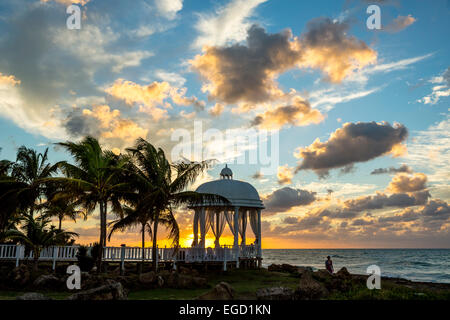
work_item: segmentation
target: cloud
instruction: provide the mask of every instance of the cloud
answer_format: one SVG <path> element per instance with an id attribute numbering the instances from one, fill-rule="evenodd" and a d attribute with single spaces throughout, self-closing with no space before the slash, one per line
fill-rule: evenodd
<path id="1" fill-rule="evenodd" d="M 371 175 L 386 174 L 397 173 L 401 172 L 406 173 L 412 173 L 412 168 L 406 165 L 407 164 L 402 164 L 401 166 L 397 168 L 393 167 L 385 168 L 380 168 L 374 169 L 371 173 Z"/>
<path id="2" fill-rule="evenodd" d="M 44 3 L 48 3 L 54 1 L 54 2 L 68 6 L 74 4 L 78 4 L 83 6 L 89 2 L 91 0 L 39 0 Z"/>
<path id="3" fill-rule="evenodd" d="M 335 83 L 340 82 L 354 71 L 376 62 L 377 54 L 374 50 L 367 46 L 365 42 L 347 34 L 349 26 L 346 22 L 333 22 L 330 18 L 316 18 L 308 22 L 306 32 L 300 36 L 301 51 L 303 52 L 300 64 L 301 67 L 317 68 L 324 72 L 328 81 Z"/>
<path id="4" fill-rule="evenodd" d="M 316 193 L 305 190 L 300 189 L 296 189 L 288 187 L 284 187 L 275 191 L 264 198 L 264 205 L 266 206 L 266 210 L 263 211 L 267 214 L 275 214 L 279 212 L 284 212 L 289 210 L 294 207 L 299 206 L 304 206 L 310 204 L 316 200 Z"/>
<path id="5" fill-rule="evenodd" d="M 417 205 L 421 205 L 426 204 L 430 195 L 428 191 L 422 191 L 409 194 L 403 193 L 396 193 L 389 195 L 379 192 L 375 195 L 364 196 L 353 199 L 346 200 L 343 204 L 343 210 L 353 211 L 358 212 L 369 210 L 381 209 L 387 207 L 408 207 Z"/>
<path id="6" fill-rule="evenodd" d="M 400 144 L 406 140 L 408 133 L 407 127 L 397 123 L 392 126 L 386 122 L 379 123 L 375 122 L 359 122 L 357 123 L 345 123 L 342 128 L 337 129 L 330 137 L 328 141 L 322 143 L 318 138 L 310 146 L 303 148 L 298 148 L 294 154 L 296 158 L 303 159 L 301 163 L 297 166 L 296 171 L 309 169 L 313 170 L 320 176 L 326 176 L 330 169 L 344 167 L 359 162 L 365 162 L 380 156 L 390 153 L 396 155 Z"/>
<path id="7" fill-rule="evenodd" d="M 224 109 L 224 105 L 220 103 L 216 103 L 213 107 L 208 110 L 208 113 L 213 116 L 217 116 L 221 115 Z"/>
<path id="8" fill-rule="evenodd" d="M 288 165 L 283 165 L 285 166 L 279 166 L 277 171 L 277 175 L 278 183 L 281 185 L 287 184 L 291 184 L 293 176 L 294 176 L 293 171 Z"/>
<path id="9" fill-rule="evenodd" d="M 268 0 L 232 0 L 225 6 L 219 8 L 212 14 L 199 14 L 195 27 L 200 33 L 193 45 L 198 48 L 205 46 L 221 46 L 233 41 L 240 41 L 245 40 L 247 34 L 247 30 L 251 25 L 248 19 L 253 13 L 256 7 Z"/>
<path id="10" fill-rule="evenodd" d="M 175 19 L 177 14 L 183 7 L 183 0 L 155 0 L 155 4 L 157 9 L 159 13 L 169 20 L 171 20 Z"/>
<path id="11" fill-rule="evenodd" d="M 103 139 L 112 146 L 121 147 L 126 143 L 133 143 L 137 138 L 141 137 L 146 138 L 148 134 L 148 129 L 142 127 L 137 123 L 127 118 L 122 118 L 119 110 L 115 109 L 111 110 L 109 106 L 105 105 L 93 106 L 92 109 L 75 110 L 70 114 L 68 116 L 65 122 L 65 126 L 70 135 L 76 137 L 90 135 Z"/>
<path id="12" fill-rule="evenodd" d="M 248 30 L 246 45 L 236 44 L 226 47 L 205 47 L 202 54 L 197 56 L 190 62 L 193 68 L 208 82 L 202 86 L 202 90 L 209 93 L 210 98 L 231 104 L 243 101 L 257 103 L 280 98 L 283 94 L 274 79 L 276 75 L 293 67 L 301 55 L 293 46 L 291 41 L 292 33 L 288 30 L 275 34 L 269 34 L 261 27 L 254 25 Z"/>
<path id="13" fill-rule="evenodd" d="M 251 123 L 251 125 L 258 126 L 262 128 L 271 130 L 274 129 L 279 129 L 286 125 L 301 126 L 305 126 L 311 124 L 316 124 L 323 121 L 324 117 L 318 110 L 312 109 L 308 101 L 305 100 L 300 97 L 296 96 L 290 105 L 278 106 L 271 110 L 268 110 L 263 113 L 256 116 Z"/>
<path id="14" fill-rule="evenodd" d="M 427 129 L 414 132 L 414 138 L 408 145 L 408 153 L 404 158 L 405 162 L 415 167 L 421 168 L 427 172 L 429 182 L 438 183 L 448 186 L 448 181 L 450 181 L 450 173 L 448 169 L 448 165 L 450 162 L 450 137 L 448 133 L 450 130 L 450 116 L 448 113 L 443 119 L 428 127 Z"/>
<path id="15" fill-rule="evenodd" d="M 441 75 L 433 78 L 428 82 L 435 84 L 432 88 L 432 92 L 428 95 L 416 101 L 421 103 L 433 105 L 439 102 L 442 97 L 446 97 L 450 96 L 450 67 L 448 67 Z"/>
<path id="16" fill-rule="evenodd" d="M 253 177 L 251 178 L 258 180 L 263 178 L 265 176 L 259 171 L 258 171 L 250 177 Z"/>
<path id="17" fill-rule="evenodd" d="M 422 190 L 426 188 L 427 177 L 425 174 L 421 173 L 405 174 L 407 173 L 399 173 L 394 176 L 388 187 L 388 191 L 389 190 L 396 193 L 407 192 L 413 192 Z"/>
<path id="18" fill-rule="evenodd" d="M 19 84 L 20 84 L 20 80 L 18 80 L 12 75 L 5 75 L 0 72 L 0 86 L 15 86 Z"/>
<path id="19" fill-rule="evenodd" d="M 166 81 L 161 82 L 155 81 L 150 84 L 145 86 L 137 84 L 133 82 L 122 79 L 118 79 L 109 87 L 105 89 L 105 92 L 118 99 L 123 100 L 129 105 L 139 104 L 143 104 L 146 106 L 141 106 L 140 110 L 150 114 L 157 120 L 159 120 L 165 116 L 166 111 L 155 107 L 158 105 L 163 105 L 166 107 L 170 107 L 170 105 L 165 104 L 165 99 L 170 98 L 176 105 L 187 106 L 191 105 L 198 110 L 203 110 L 205 104 L 203 101 L 199 101 L 196 97 L 187 97 L 185 96 L 187 89 L 183 88 L 180 89 L 171 85 Z"/>
<path id="20" fill-rule="evenodd" d="M 416 22 L 416 19 L 410 14 L 407 16 L 400 16 L 400 15 L 387 25 L 383 28 L 383 30 L 394 33 L 397 32 L 401 31 L 415 22 Z"/>
<path id="21" fill-rule="evenodd" d="M 334 22 L 326 18 L 319 18 L 308 22 L 307 31 L 298 38 L 293 37 L 292 32 L 288 29 L 276 34 L 268 34 L 261 26 L 253 25 L 248 30 L 245 44 L 234 44 L 226 46 L 207 46 L 203 48 L 203 52 L 189 61 L 193 69 L 198 72 L 205 81 L 201 90 L 208 93 L 210 98 L 231 104 L 238 103 L 258 103 L 283 99 L 287 95 L 279 88 L 275 78 L 281 73 L 294 68 L 310 68 L 319 69 L 326 74 L 326 79 L 335 83 L 340 82 L 354 71 L 362 68 L 376 61 L 376 52 L 370 48 L 362 41 L 347 35 L 348 26 L 346 23 Z"/>

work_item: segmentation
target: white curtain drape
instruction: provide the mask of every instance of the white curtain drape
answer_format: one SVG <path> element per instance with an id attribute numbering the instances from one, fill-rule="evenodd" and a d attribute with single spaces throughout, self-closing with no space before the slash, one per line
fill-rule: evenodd
<path id="1" fill-rule="evenodd" d="M 225 220 L 226 220 L 225 216 L 222 212 L 222 209 L 218 208 L 214 209 L 216 210 L 212 210 L 211 214 L 211 218 L 210 222 L 211 228 L 215 237 L 215 246 L 216 248 L 220 247 L 220 236 L 222 235 L 225 225 Z"/>
<path id="2" fill-rule="evenodd" d="M 242 245 L 244 244 L 246 231 L 247 225 L 247 209 L 241 209 L 243 210 L 239 210 L 239 233 L 242 239 L 241 244 Z"/>
<path id="3" fill-rule="evenodd" d="M 229 227 L 234 237 L 235 232 L 234 225 L 234 210 L 232 209 L 225 209 L 224 214 Z"/>
<path id="4" fill-rule="evenodd" d="M 255 245 L 259 243 L 258 232 L 258 221 L 257 210 L 253 209 L 249 211 L 249 215 L 250 225 L 253 232 L 255 236 Z"/>

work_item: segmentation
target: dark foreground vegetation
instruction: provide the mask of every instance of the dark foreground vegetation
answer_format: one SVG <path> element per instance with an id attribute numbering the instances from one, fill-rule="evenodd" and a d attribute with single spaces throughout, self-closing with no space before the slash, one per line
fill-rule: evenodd
<path id="1" fill-rule="evenodd" d="M 207 272 L 202 268 L 192 268 L 185 266 L 180 266 L 177 271 L 171 270 L 161 270 L 156 273 L 152 271 L 150 266 L 142 268 L 140 275 L 137 271 L 138 267 L 134 264 L 127 265 L 125 275 L 120 275 L 118 265 L 107 265 L 108 273 L 82 273 L 81 290 L 68 290 L 66 286 L 67 275 L 65 273 L 67 265 L 58 266 L 55 272 L 51 272 L 51 266 L 42 263 L 38 271 L 24 264 L 16 268 L 4 264 L 0 266 L 0 299 L 49 299 L 94 300 L 129 299 L 133 300 L 148 299 L 171 299 L 256 300 L 317 300 L 321 299 L 336 300 L 450 300 L 450 284 L 414 282 L 402 279 L 390 278 L 382 278 L 380 290 L 369 290 L 366 286 L 367 276 L 349 274 L 344 267 L 332 276 L 324 270 L 313 271 L 309 268 L 280 265 L 273 265 L 266 269 L 236 269 L 225 272 L 219 269 L 209 268 Z"/>

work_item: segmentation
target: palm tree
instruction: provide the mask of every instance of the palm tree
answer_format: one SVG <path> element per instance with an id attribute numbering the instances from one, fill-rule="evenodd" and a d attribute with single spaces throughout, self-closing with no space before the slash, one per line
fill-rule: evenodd
<path id="1" fill-rule="evenodd" d="M 123 231 L 128 228 L 136 226 L 140 227 L 141 236 L 142 254 L 142 260 L 141 265 L 139 269 L 139 273 L 142 272 L 145 261 L 145 235 L 147 231 L 152 238 L 152 229 L 151 225 L 153 217 L 153 212 L 151 211 L 139 210 L 135 208 L 141 206 L 136 205 L 132 207 L 128 206 L 124 206 L 123 210 L 125 216 L 121 219 L 116 220 L 111 223 L 112 227 L 111 227 L 108 239 L 109 240 L 114 232 L 119 231 L 117 230 Z"/>
<path id="2" fill-rule="evenodd" d="M 16 200 L 20 210 L 28 210 L 32 215 L 36 207 L 36 202 L 41 202 L 46 190 L 47 186 L 45 179 L 53 176 L 58 171 L 58 163 L 52 165 L 48 161 L 48 147 L 44 153 L 39 153 L 35 150 L 23 146 L 18 149 L 16 163 L 3 162 L 3 168 L 7 167 L 10 172 L 9 176 L 3 176 L 0 181 L 0 189 L 7 190 L 0 197 L 0 201 L 7 200 Z"/>
<path id="3" fill-rule="evenodd" d="M 81 215 L 86 219 L 88 215 L 85 215 L 83 210 L 78 210 L 78 203 L 74 199 L 70 199 L 70 195 L 68 196 L 64 193 L 58 193 L 44 204 L 44 214 L 50 217 L 58 217 L 58 229 L 61 230 L 62 228 L 62 221 L 66 218 L 68 218 L 75 222 L 77 217 Z"/>
<path id="4" fill-rule="evenodd" d="M 35 218 L 32 213 L 27 213 L 22 218 L 24 223 L 22 231 L 15 229 L 10 230 L 6 232 L 6 237 L 12 240 L 15 240 L 24 245 L 33 252 L 34 270 L 37 271 L 38 267 L 38 260 L 42 249 L 46 248 L 50 246 L 63 244 L 68 240 L 66 239 L 79 235 L 73 232 L 67 232 L 63 230 L 59 230 L 52 227 L 48 228 L 51 219 L 45 215 Z"/>
<path id="5" fill-rule="evenodd" d="M 224 198 L 216 195 L 208 194 L 203 194 L 191 191 L 185 191 L 188 186 L 193 183 L 202 172 L 209 167 L 212 161 L 192 162 L 188 161 L 170 164 L 161 148 L 156 149 L 153 145 L 139 137 L 134 147 L 126 150 L 132 155 L 132 169 L 127 170 L 130 175 L 130 179 L 134 188 L 138 190 L 140 200 L 137 204 L 136 209 L 137 214 L 141 213 L 150 214 L 153 222 L 152 234 L 153 238 L 152 245 L 152 261 L 156 262 L 157 248 L 157 237 L 159 224 L 164 225 L 169 231 L 169 238 L 174 240 L 172 244 L 176 249 L 179 244 L 179 228 L 174 215 L 173 209 L 181 205 L 192 204 L 203 201 L 222 201 L 229 202 Z M 157 271 L 157 265 L 153 262 L 153 270 Z"/>
<path id="6" fill-rule="evenodd" d="M 15 163 L 7 160 L 0 161 L 0 201 L 1 205 L 0 214 L 0 228 L 4 231 L 7 226 L 10 226 L 11 219 L 20 214 L 33 214 L 38 207 L 38 203 L 42 201 L 45 196 L 48 186 L 46 179 L 53 176 L 58 171 L 58 163 L 53 165 L 48 162 L 48 149 L 43 153 L 39 153 L 35 150 L 23 146 L 18 149 Z"/>
<path id="7" fill-rule="evenodd" d="M 118 156 L 108 150 L 104 150 L 95 138 L 88 136 L 78 143 L 68 141 L 64 143 L 58 143 L 58 145 L 64 147 L 74 158 L 76 164 L 71 164 L 67 162 L 62 162 L 59 166 L 65 175 L 65 177 L 57 178 L 53 178 L 52 181 L 59 182 L 66 192 L 70 193 L 77 198 L 77 202 L 84 207 L 86 214 L 93 212 L 98 206 L 100 214 L 100 229 L 98 262 L 98 271 L 101 271 L 103 250 L 106 245 L 107 225 L 107 218 L 108 204 L 112 207 L 113 212 L 120 215 L 122 214 L 122 210 L 120 202 L 120 193 L 122 189 L 126 189 L 128 183 L 123 181 L 120 168 L 128 161 L 123 157 Z"/>

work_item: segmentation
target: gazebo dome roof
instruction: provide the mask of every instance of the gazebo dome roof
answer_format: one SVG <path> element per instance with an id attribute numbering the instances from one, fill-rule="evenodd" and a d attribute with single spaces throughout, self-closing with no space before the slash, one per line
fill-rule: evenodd
<path id="1" fill-rule="evenodd" d="M 221 179 L 207 182 L 199 186 L 196 190 L 196 192 L 214 194 L 222 196 L 226 198 L 231 202 L 231 206 L 251 207 L 258 208 L 264 208 L 263 204 L 256 189 L 249 183 L 242 181 L 224 178 L 226 176 L 232 176 L 231 170 L 227 167 L 225 167 L 220 174 L 223 178 Z M 222 174 L 224 170 L 227 170 L 226 175 Z M 214 204 L 218 206 L 226 204 Z"/>

